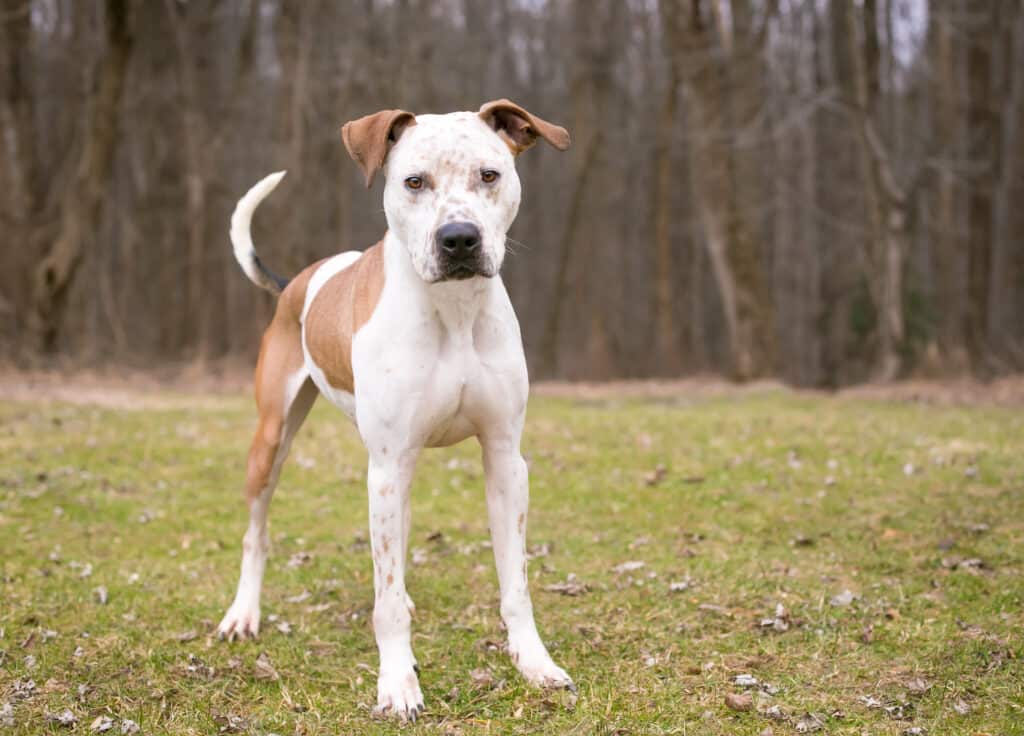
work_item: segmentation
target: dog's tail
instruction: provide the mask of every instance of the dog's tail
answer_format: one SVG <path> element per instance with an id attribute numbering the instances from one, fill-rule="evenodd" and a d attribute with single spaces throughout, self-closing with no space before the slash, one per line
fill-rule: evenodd
<path id="1" fill-rule="evenodd" d="M 231 217 L 230 236 L 235 257 L 248 278 L 256 285 L 272 293 L 279 294 L 289 281 L 270 271 L 262 262 L 256 253 L 251 236 L 250 227 L 253 214 L 256 208 L 276 187 L 285 175 L 285 170 L 266 176 L 249 190 L 239 201 Z"/>

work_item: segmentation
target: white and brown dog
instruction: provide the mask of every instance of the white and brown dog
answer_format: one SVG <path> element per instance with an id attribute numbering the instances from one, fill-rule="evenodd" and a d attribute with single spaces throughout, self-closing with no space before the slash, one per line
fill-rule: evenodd
<path id="1" fill-rule="evenodd" d="M 452 445 L 474 435 L 480 442 L 486 476 L 486 499 L 510 657 L 526 679 L 537 686 L 573 687 L 570 677 L 554 663 L 536 630 L 528 588 L 525 536 L 528 501 L 527 467 L 519 451 L 529 386 L 519 326 L 500 274 L 507 232 L 517 213 L 521 192 L 514 157 L 541 138 L 561 151 L 569 148 L 569 133 L 504 99 L 485 104 L 479 111 L 420 116 L 388 109 L 344 125 L 343 142 L 371 185 L 378 170 L 385 173 L 384 205 L 389 228 L 382 241 L 363 252 L 344 252 L 311 265 L 286 284 L 257 259 L 250 235 L 251 214 L 285 174 L 266 176 L 239 201 L 231 221 L 231 237 L 237 259 L 252 282 L 281 296 L 262 342 L 254 381 L 260 421 L 248 456 L 246 494 L 250 513 L 236 598 L 217 629 L 223 638 L 256 636 L 260 621 L 260 594 L 268 550 L 267 516 L 272 495 L 292 439 L 320 392 L 354 421 L 370 456 L 367 479 L 375 594 L 373 624 L 380 657 L 377 712 L 414 719 L 424 706 L 409 634 L 412 606 L 404 583 L 410 521 L 410 483 L 421 448 Z"/>

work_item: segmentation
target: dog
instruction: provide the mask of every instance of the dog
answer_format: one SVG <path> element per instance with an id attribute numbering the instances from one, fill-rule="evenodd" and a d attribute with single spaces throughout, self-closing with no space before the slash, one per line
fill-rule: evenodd
<path id="1" fill-rule="evenodd" d="M 319 393 L 353 420 L 369 454 L 367 480 L 375 597 L 373 627 L 380 660 L 375 713 L 414 721 L 424 708 L 410 628 L 414 606 L 406 591 L 405 578 L 410 522 L 410 481 L 422 448 L 449 446 L 475 436 L 482 447 L 487 509 L 510 657 L 524 678 L 535 686 L 575 688 L 568 674 L 553 661 L 536 629 L 528 587 L 525 537 L 528 501 L 528 470 L 519 450 L 528 396 L 527 368 L 517 319 L 500 275 L 508 230 L 519 209 L 521 189 L 514 158 L 541 139 L 562 152 L 570 146 L 569 132 L 504 99 L 485 103 L 478 111 L 429 116 L 387 109 L 343 125 L 342 140 L 370 187 L 379 171 L 386 177 L 383 198 L 388 228 L 383 239 L 363 252 L 347 251 L 312 264 L 288 282 L 271 272 L 256 255 L 249 228 L 255 208 L 280 182 L 285 172 L 268 175 L 240 199 L 232 216 L 230 234 L 235 256 L 246 275 L 257 285 L 279 295 L 274 316 L 263 337 L 254 377 L 259 420 L 248 456 L 246 490 L 249 515 L 236 597 L 218 627 L 220 638 L 256 637 L 260 623 L 260 596 L 269 545 L 267 526 L 269 505 L 290 445 Z"/>

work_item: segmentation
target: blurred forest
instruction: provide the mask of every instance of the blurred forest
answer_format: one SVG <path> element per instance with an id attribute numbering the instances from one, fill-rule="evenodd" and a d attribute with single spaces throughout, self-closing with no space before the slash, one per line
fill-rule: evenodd
<path id="1" fill-rule="evenodd" d="M 592 379 L 719 373 L 741 380 L 773 375 L 798 385 L 826 387 L 912 375 L 992 375 L 1024 369 L 1024 3 L 1020 0 L 500 0 L 0 0 L 0 335 L 4 357 L 26 366 L 59 360 L 71 365 L 205 363 L 253 357 L 274 302 L 248 282 L 234 263 L 226 231 L 236 198 L 267 172 L 287 168 L 289 177 L 258 214 L 253 236 L 264 262 L 287 276 L 321 256 L 374 243 L 386 229 L 378 190 L 366 191 L 339 138 L 343 122 L 389 106 L 425 113 L 475 108 L 503 96 L 570 130 L 575 145 L 565 155 L 540 145 L 518 161 L 525 194 L 503 274 L 518 310 L 533 377 Z"/>

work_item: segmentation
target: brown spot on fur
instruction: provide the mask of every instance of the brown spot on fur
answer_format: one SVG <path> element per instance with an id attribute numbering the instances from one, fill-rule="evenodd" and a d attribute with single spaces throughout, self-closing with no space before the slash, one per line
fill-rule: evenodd
<path id="1" fill-rule="evenodd" d="M 518 520 L 518 530 L 521 535 L 524 529 L 525 515 L 524 513 L 520 513 Z"/>
<path id="2" fill-rule="evenodd" d="M 388 536 L 382 536 L 382 549 L 386 554 L 389 550 L 390 545 Z"/>
<path id="3" fill-rule="evenodd" d="M 327 280 L 311 303 L 306 318 L 306 346 L 312 359 L 320 368 L 332 387 L 354 393 L 354 381 L 351 360 L 352 341 L 356 333 L 371 317 L 378 303 L 385 279 L 384 248 L 383 240 L 367 250 L 354 262 Z"/>
<path id="4" fill-rule="evenodd" d="M 386 580 L 386 584 L 390 587 L 392 585 L 394 581 L 393 574 L 389 573 Z"/>

